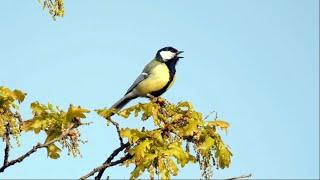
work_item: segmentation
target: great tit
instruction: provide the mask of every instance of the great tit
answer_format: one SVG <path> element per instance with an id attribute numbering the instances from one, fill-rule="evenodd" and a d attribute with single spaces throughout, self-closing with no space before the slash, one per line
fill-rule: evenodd
<path id="1" fill-rule="evenodd" d="M 112 108 L 118 111 L 123 107 L 130 101 L 138 97 L 147 97 L 151 98 L 153 97 L 157 97 L 163 94 L 167 89 L 171 87 L 175 80 L 176 66 L 177 62 L 184 57 L 178 56 L 178 55 L 184 52 L 180 51 L 172 47 L 165 47 L 157 51 L 155 58 L 145 66 L 142 72 L 127 91 L 124 96 L 111 107 Z"/>

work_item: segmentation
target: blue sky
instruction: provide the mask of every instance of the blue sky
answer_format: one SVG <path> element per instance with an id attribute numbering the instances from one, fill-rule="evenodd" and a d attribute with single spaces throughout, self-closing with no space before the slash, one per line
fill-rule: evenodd
<path id="1" fill-rule="evenodd" d="M 147 0 L 135 1 L 65 1 L 66 14 L 65 18 L 54 21 L 41 8 L 36 0 L 30 1 L 1 1 L 0 12 L 0 85 L 21 89 L 28 93 L 27 100 L 21 105 L 21 111 L 25 119 L 31 118 L 29 104 L 37 100 L 43 103 L 51 102 L 66 109 L 70 103 L 93 109 L 110 106 L 121 97 L 148 61 L 152 59 L 159 48 L 170 45 L 185 51 L 183 60 L 178 64 L 176 84 L 163 96 L 173 102 L 187 100 L 192 102 L 197 110 L 206 114 L 213 110 L 219 112 L 219 117 L 228 121 L 232 125 L 224 139 L 231 148 L 234 155 L 230 169 L 214 171 L 214 178 L 223 178 L 252 173 L 254 178 L 319 178 L 319 2 L 315 0 L 263 0 L 219 1 L 213 0 L 191 1 L 171 1 L 167 0 L 152 2 Z M 8 169 L 0 178 L 78 178 L 104 161 L 107 156 L 118 144 L 114 128 L 106 126 L 104 121 L 92 112 L 86 120 L 94 122 L 91 126 L 81 128 L 82 137 L 89 142 L 81 146 L 83 158 L 72 158 L 64 154 L 59 160 L 51 160 L 46 157 L 46 150 L 41 150 L 21 163 Z M 29 149 L 38 141 L 42 141 L 41 137 L 36 138 L 31 132 L 21 136 L 22 147 L 14 150 L 11 157 L 15 157 Z M 191 165 L 182 169 L 177 178 L 200 178 L 200 172 L 197 165 Z M 128 178 L 132 168 L 115 167 L 107 170 L 106 174 L 113 178 Z M 140 127 L 144 125 L 134 119 L 118 120 L 123 127 Z M 146 101 L 138 98 L 135 102 Z M 0 143 L 1 150 L 4 143 Z"/>

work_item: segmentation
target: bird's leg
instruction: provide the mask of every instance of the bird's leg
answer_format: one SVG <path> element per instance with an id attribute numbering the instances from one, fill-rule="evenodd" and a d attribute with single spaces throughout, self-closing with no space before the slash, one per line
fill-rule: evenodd
<path id="1" fill-rule="evenodd" d="M 155 99 L 156 97 L 148 93 L 146 96 L 151 100 Z"/>
<path id="2" fill-rule="evenodd" d="M 147 94 L 147 96 L 152 102 L 157 103 L 160 105 L 164 105 L 165 103 L 165 99 L 164 99 L 160 97 L 156 97 L 150 94 Z"/>
<path id="3" fill-rule="evenodd" d="M 146 96 L 151 100 L 149 101 L 156 102 L 154 103 L 158 102 L 158 97 L 156 97 L 148 93 Z"/>

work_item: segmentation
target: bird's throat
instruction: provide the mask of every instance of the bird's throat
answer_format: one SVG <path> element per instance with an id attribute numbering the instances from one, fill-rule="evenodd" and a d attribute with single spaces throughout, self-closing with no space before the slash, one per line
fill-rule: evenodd
<path id="1" fill-rule="evenodd" d="M 177 58 L 170 60 L 166 62 L 165 63 L 169 70 L 170 76 L 170 80 L 173 80 L 173 78 L 176 72 L 176 64 L 178 63 L 179 59 L 180 58 Z"/>

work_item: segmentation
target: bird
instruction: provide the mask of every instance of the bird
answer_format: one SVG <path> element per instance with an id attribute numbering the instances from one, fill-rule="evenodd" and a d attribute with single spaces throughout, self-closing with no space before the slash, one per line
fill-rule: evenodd
<path id="1" fill-rule="evenodd" d="M 136 79 L 126 92 L 123 97 L 119 100 L 113 105 L 110 107 L 116 111 L 120 111 L 124 106 L 132 100 L 139 97 L 153 98 L 161 96 L 164 93 L 172 86 L 175 80 L 176 74 L 176 66 L 179 60 L 185 57 L 178 56 L 185 51 L 179 51 L 171 46 L 167 46 L 158 50 L 154 58 L 144 68 L 140 75 Z"/>

